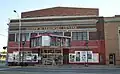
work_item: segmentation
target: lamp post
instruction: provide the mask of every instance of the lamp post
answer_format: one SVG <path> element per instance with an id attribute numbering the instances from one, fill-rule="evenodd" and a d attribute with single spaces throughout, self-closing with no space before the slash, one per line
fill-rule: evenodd
<path id="1" fill-rule="evenodd" d="M 23 52 L 22 53 L 22 66 L 26 65 L 24 63 L 24 49 L 25 41 L 22 41 Z"/>
<path id="2" fill-rule="evenodd" d="M 18 39 L 19 38 L 18 42 L 18 46 L 19 58 L 18 62 L 20 65 L 20 55 L 21 57 L 20 53 L 21 43 L 21 20 L 19 15 L 17 11 L 15 9 L 14 11 L 17 15 L 17 16 L 19 19 L 19 30 L 18 31 L 19 35 Z"/>
<path id="3" fill-rule="evenodd" d="M 86 40 L 86 46 L 87 54 L 87 58 L 86 56 L 87 60 L 85 66 L 88 67 L 88 40 Z"/>

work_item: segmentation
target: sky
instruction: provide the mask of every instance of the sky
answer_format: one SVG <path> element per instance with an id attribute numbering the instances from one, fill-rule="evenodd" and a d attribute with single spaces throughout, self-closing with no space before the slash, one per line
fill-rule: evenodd
<path id="1" fill-rule="evenodd" d="M 36 10 L 47 8 L 60 6 L 63 7 L 72 7 L 87 8 L 99 8 L 99 15 L 102 16 L 106 17 L 109 16 L 120 15 L 120 0 L 0 0 L 0 50 L 1 50 L 3 46 L 7 46 L 8 32 L 8 27 L 7 23 L 9 22 L 9 19 L 13 19 L 14 17 L 14 19 L 18 18 L 16 13 L 13 12 L 13 10 L 15 10 L 19 13 L 19 17 L 21 12 Z"/>

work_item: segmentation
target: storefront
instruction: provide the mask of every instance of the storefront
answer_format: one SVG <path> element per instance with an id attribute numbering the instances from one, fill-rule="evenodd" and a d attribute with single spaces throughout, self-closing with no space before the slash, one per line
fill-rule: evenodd
<path id="1" fill-rule="evenodd" d="M 82 64 L 87 63 L 99 63 L 99 53 L 94 53 L 91 51 L 75 51 L 75 53 L 69 53 L 69 63 L 78 63 Z"/>

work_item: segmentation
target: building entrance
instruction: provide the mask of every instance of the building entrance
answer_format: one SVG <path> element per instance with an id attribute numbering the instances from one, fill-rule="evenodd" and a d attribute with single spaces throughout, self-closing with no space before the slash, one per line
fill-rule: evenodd
<path id="1" fill-rule="evenodd" d="M 109 54 L 109 64 L 115 65 L 115 54 L 113 53 L 111 54 Z"/>
<path id="2" fill-rule="evenodd" d="M 58 65 L 63 64 L 63 57 L 62 59 L 63 55 L 62 49 L 53 49 L 47 48 L 49 49 L 44 48 L 40 50 L 42 51 L 40 52 L 42 57 L 41 62 L 43 65 Z"/>

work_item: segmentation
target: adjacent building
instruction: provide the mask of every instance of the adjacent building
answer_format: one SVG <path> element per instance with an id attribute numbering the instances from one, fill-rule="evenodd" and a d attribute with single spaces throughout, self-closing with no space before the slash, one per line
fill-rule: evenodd
<path id="1" fill-rule="evenodd" d="M 118 15 L 116 15 L 112 17 L 105 17 L 104 20 L 104 29 L 105 41 L 105 45 L 106 59 L 106 64 L 110 64 L 113 63 L 117 65 L 118 64 L 120 64 L 120 16 Z"/>
<path id="2" fill-rule="evenodd" d="M 99 9 L 96 8 L 72 8 L 72 7 L 54 7 L 54 8 L 41 9 L 42 10 L 28 11 L 28 12 L 22 12 L 20 22 L 19 19 L 11 19 L 9 24 L 9 32 L 8 33 L 9 34 L 9 38 L 8 38 L 8 62 L 10 64 L 15 62 L 26 62 L 27 63 L 45 64 L 43 62 L 44 57 L 47 57 L 47 59 L 51 59 L 51 57 L 50 58 L 48 57 L 49 55 L 53 54 L 54 51 L 54 54 L 62 54 L 62 60 L 61 60 L 62 64 L 85 64 L 85 63 L 88 63 L 88 64 L 100 64 L 106 65 L 106 64 L 120 64 L 120 47 L 119 47 L 119 23 L 120 23 L 120 17 L 119 16 L 115 16 L 115 17 L 102 17 L 102 16 L 99 16 Z M 41 38 L 42 39 L 42 41 L 45 41 L 45 40 L 51 42 L 51 36 L 57 36 L 58 37 L 58 40 L 60 38 L 60 41 L 61 41 L 61 38 L 60 37 L 62 37 L 64 40 L 65 38 L 70 38 L 70 46 L 68 47 L 67 46 L 58 46 L 55 44 L 54 48 L 53 46 L 43 46 L 38 44 L 39 46 L 34 46 L 34 44 L 33 45 L 34 47 L 31 47 L 31 43 L 36 43 L 37 42 L 31 41 L 32 38 L 47 36 L 47 38 Z M 19 25 L 21 21 L 20 50 L 19 49 Z M 19 54 L 18 50 L 20 51 L 20 53 L 24 53 L 24 54 Z M 42 54 L 47 54 L 48 56 L 44 56 Z M 62 51 L 59 51 L 57 49 L 62 49 Z M 28 55 L 31 55 L 32 56 L 32 58 L 29 57 Z M 36 55 L 36 60 L 34 60 Z M 63 42 L 63 45 L 65 41 Z M 37 41 L 36 39 L 35 41 Z M 44 49 L 44 51 L 42 51 Z M 18 57 L 20 55 L 20 57 Z M 52 59 L 53 59 L 53 56 Z M 42 44 L 42 42 L 41 43 Z"/>

